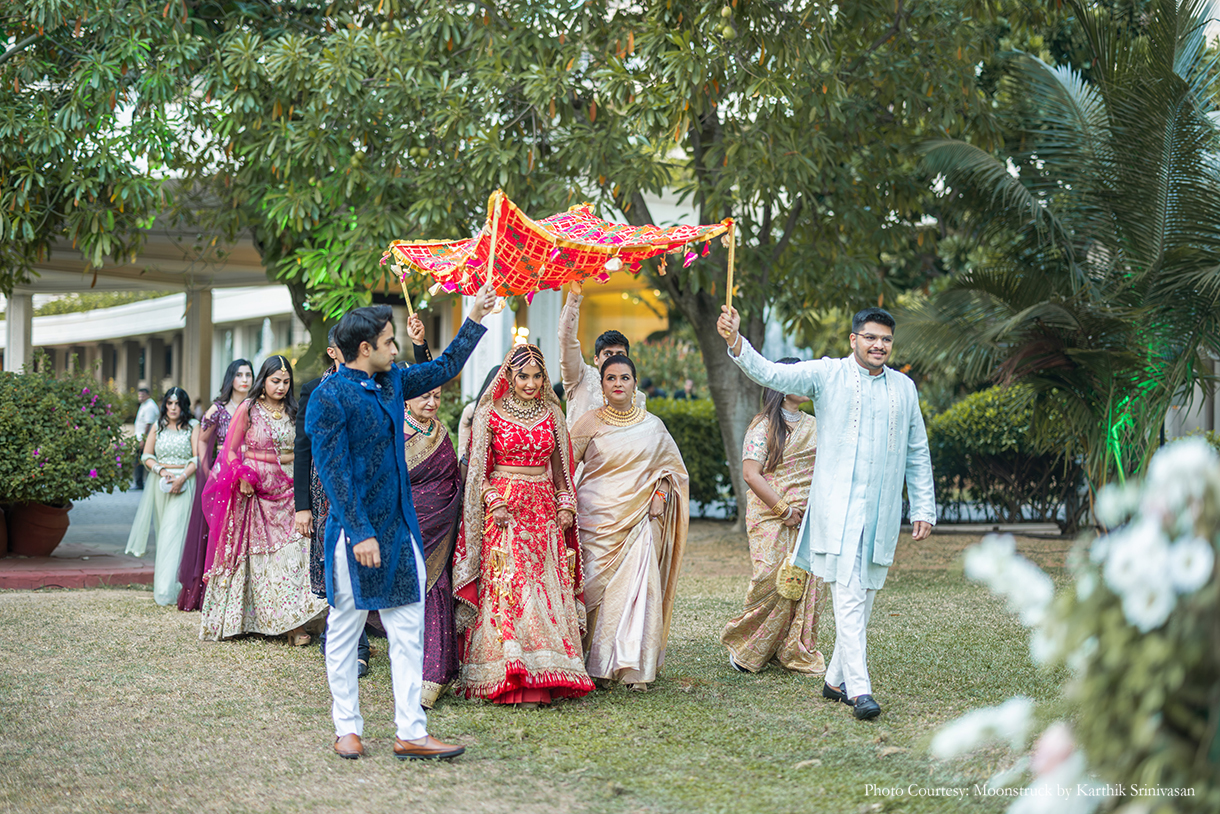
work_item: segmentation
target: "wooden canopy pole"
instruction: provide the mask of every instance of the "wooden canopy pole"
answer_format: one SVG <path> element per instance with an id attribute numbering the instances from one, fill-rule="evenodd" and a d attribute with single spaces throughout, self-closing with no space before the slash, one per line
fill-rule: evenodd
<path id="1" fill-rule="evenodd" d="M 406 276 L 405 269 L 400 275 L 400 281 L 405 301 L 409 316 L 409 318 L 414 316 L 414 313 L 410 296 L 409 296 L 405 280 Z"/>
<path id="2" fill-rule="evenodd" d="M 489 249 L 489 255 L 486 270 L 485 281 L 492 281 L 495 288 L 493 278 L 496 244 L 498 237 L 498 227 L 503 194 L 501 190 L 497 190 L 492 196 L 492 212 L 491 239 Z M 498 313 L 503 310 L 504 304 L 503 298 L 498 298 L 496 306 L 492 313 Z"/>
<path id="3" fill-rule="evenodd" d="M 735 252 L 735 221 L 730 223 L 728 230 L 728 237 L 729 241 L 728 248 L 727 275 L 726 306 L 732 308 Z"/>

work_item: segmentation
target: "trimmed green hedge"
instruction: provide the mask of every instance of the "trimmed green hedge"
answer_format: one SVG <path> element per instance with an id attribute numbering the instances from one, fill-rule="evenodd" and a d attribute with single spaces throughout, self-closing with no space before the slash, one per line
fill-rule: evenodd
<path id="1" fill-rule="evenodd" d="M 941 518 L 969 520 L 963 513 L 968 503 L 984 513 L 983 522 L 1057 522 L 1065 533 L 1076 529 L 1087 507 L 1080 493 L 1084 474 L 1075 461 L 1036 446 L 1029 430 L 1034 414 L 1027 393 L 1018 386 L 994 387 L 968 396 L 927 422 L 932 462 Z"/>
<path id="2" fill-rule="evenodd" d="M 666 399 L 648 399 L 647 410 L 662 420 L 680 450 L 690 477 L 690 496 L 692 501 L 697 501 L 705 505 L 718 502 L 732 503 L 732 490 L 729 470 L 713 402 L 709 399 L 682 400 Z M 733 507 L 728 505 L 731 515 Z"/>

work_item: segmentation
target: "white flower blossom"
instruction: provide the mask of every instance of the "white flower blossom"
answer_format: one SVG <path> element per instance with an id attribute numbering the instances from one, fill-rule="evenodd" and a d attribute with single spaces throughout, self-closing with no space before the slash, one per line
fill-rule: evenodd
<path id="1" fill-rule="evenodd" d="M 1113 539 L 1116 534 L 1121 534 L 1121 532 L 1116 532 L 1109 535 L 1100 536 L 1095 539 L 1090 547 L 1089 558 L 1094 564 L 1103 564 L 1108 558 L 1113 545 Z"/>
<path id="2" fill-rule="evenodd" d="M 1023 747 L 1031 724 L 1034 702 L 1026 696 L 1015 696 L 998 706 L 975 709 L 942 727 L 933 738 L 930 747 L 932 754 L 941 759 L 952 758 L 970 751 L 986 743 L 998 740 L 1007 742 L 1014 750 Z"/>
<path id="3" fill-rule="evenodd" d="M 1179 440 L 1166 445 L 1155 455 L 1149 465 L 1144 492 L 1143 507 L 1146 513 L 1167 512 L 1174 515 L 1184 508 L 1187 502 L 1201 497 L 1211 473 L 1220 463 L 1220 457 L 1204 438 L 1192 437 Z"/>
<path id="4" fill-rule="evenodd" d="M 1097 583 L 1096 574 L 1092 571 L 1084 571 L 1077 577 L 1076 586 L 1077 597 L 1082 601 L 1088 600 L 1095 590 Z"/>
<path id="5" fill-rule="evenodd" d="M 1196 591 L 1208 582 L 1213 572 L 1215 556 L 1212 546 L 1204 539 L 1197 537 L 1178 539 L 1171 547 L 1167 560 L 1169 576 L 1175 589 L 1180 593 L 1185 594 Z"/>
<path id="6" fill-rule="evenodd" d="M 1128 589 L 1123 596 L 1122 606 L 1124 614 L 1128 622 L 1145 634 L 1165 623 L 1176 605 L 1176 595 L 1170 582 L 1164 575 Z"/>
<path id="7" fill-rule="evenodd" d="M 1046 728 L 1036 741 L 1031 751 L 1031 766 L 1034 776 L 1042 776 L 1053 771 L 1070 758 L 1077 749 L 1070 726 L 1062 721 L 1056 721 Z"/>
<path id="8" fill-rule="evenodd" d="M 1089 660 L 1098 649 L 1099 641 L 1096 636 L 1091 636 L 1065 658 L 1065 663 L 1069 670 L 1076 674 L 1082 674 L 1087 666 Z"/>
<path id="9" fill-rule="evenodd" d="M 1037 665 L 1047 665 L 1053 662 L 1060 654 L 1063 644 L 1062 640 L 1051 633 L 1044 626 L 1035 629 L 1030 637 L 1029 646 L 1031 658 Z"/>
<path id="10" fill-rule="evenodd" d="M 1139 506 L 1140 500 L 1140 491 L 1137 484 L 1132 483 L 1118 484 L 1111 483 L 1099 490 L 1094 507 L 1095 517 L 1104 527 L 1113 528 L 1126 521 Z"/>
<path id="11" fill-rule="evenodd" d="M 965 551 L 964 570 L 967 577 L 985 584 L 994 593 L 1006 598 L 1010 609 L 1018 614 L 1022 623 L 1028 627 L 1034 627 L 1042 622 L 1054 594 L 1053 582 L 1039 567 L 1016 553 L 1014 537 L 1006 535 L 987 535 L 980 543 Z"/>
<path id="12" fill-rule="evenodd" d="M 1087 766 L 1084 755 L 1079 751 L 1075 751 L 1052 770 L 1040 776 L 1028 787 L 1026 793 L 1016 798 L 1007 810 L 1008 814 L 1092 814 L 1107 797 L 1077 793 L 1081 788 L 1093 791 L 1097 786 L 1096 781 L 1087 774 Z M 1058 791 L 1062 788 L 1071 789 L 1072 793 L 1065 796 Z"/>
<path id="13" fill-rule="evenodd" d="M 1113 591 L 1120 596 L 1139 586 L 1146 586 L 1150 580 L 1157 583 L 1159 575 L 1150 572 L 1163 571 L 1168 554 L 1169 542 L 1156 520 L 1145 517 L 1110 536 L 1111 547 L 1105 562 L 1103 574 L 1106 582 Z"/>
<path id="14" fill-rule="evenodd" d="M 1015 538 L 1009 534 L 987 534 L 980 543 L 970 548 L 965 552 L 964 563 L 964 572 L 969 579 L 982 583 L 994 589 L 1015 554 Z"/>
<path id="15" fill-rule="evenodd" d="M 1054 585 L 1052 580 L 1036 565 L 1023 557 L 1014 557 L 1009 567 L 1005 589 L 1010 608 L 1018 613 L 1021 621 L 1027 627 L 1034 627 L 1042 623 L 1054 595 Z"/>

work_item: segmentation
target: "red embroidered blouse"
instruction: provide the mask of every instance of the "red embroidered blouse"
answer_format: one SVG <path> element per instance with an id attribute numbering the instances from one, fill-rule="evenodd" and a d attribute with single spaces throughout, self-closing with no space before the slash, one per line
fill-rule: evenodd
<path id="1" fill-rule="evenodd" d="M 491 450 L 491 465 L 538 467 L 547 465 L 556 446 L 553 417 L 549 412 L 529 429 L 503 417 L 493 408 L 489 417 L 492 429 Z"/>

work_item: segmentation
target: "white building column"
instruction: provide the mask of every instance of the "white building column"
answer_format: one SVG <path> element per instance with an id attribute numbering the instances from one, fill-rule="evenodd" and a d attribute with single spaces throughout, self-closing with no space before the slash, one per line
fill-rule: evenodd
<path id="1" fill-rule="evenodd" d="M 461 392 L 464 400 L 472 400 L 478 395 L 478 391 L 489 368 L 501 365 L 512 344 L 512 336 L 514 313 L 506 306 L 500 313 L 487 315 L 482 322 L 487 331 L 480 340 L 463 370 Z M 462 297 L 463 313 L 468 313 L 474 301 L 474 297 Z"/>
<path id="2" fill-rule="evenodd" d="M 212 363 L 213 342 L 212 299 L 212 289 L 186 291 L 185 325 L 181 357 L 182 369 L 175 372 L 177 379 L 196 404 L 209 404 L 214 393 Z"/>
<path id="3" fill-rule="evenodd" d="M 32 294 L 15 293 L 8 298 L 5 321 L 6 343 L 4 357 L 4 371 L 9 372 L 21 372 L 24 367 L 33 367 L 32 322 L 34 309 Z"/>
<path id="4" fill-rule="evenodd" d="M 124 339 L 117 344 L 117 361 L 115 375 L 115 389 L 122 394 L 135 389 L 139 386 L 139 365 L 140 345 L 136 341 Z"/>
<path id="5" fill-rule="evenodd" d="M 537 291 L 529 307 L 528 314 L 529 342 L 538 346 L 542 352 L 547 366 L 547 372 L 554 384 L 561 380 L 559 364 L 560 350 L 558 338 L 558 327 L 563 304 L 563 291 Z"/>
<path id="6" fill-rule="evenodd" d="M 81 359 L 84 373 L 91 376 L 101 384 L 103 381 L 101 368 L 102 364 L 101 351 L 98 345 L 95 344 L 84 347 Z"/>
<path id="7" fill-rule="evenodd" d="M 405 305 L 401 306 L 391 306 L 395 338 L 399 351 L 396 361 L 400 363 L 415 364 L 413 345 L 407 331 L 408 313 Z M 440 356 L 440 349 L 436 348 L 432 337 L 427 337 L 434 356 Z"/>
<path id="8" fill-rule="evenodd" d="M 181 386 L 183 371 L 183 336 L 182 332 L 176 332 L 171 337 L 168 343 L 169 349 L 169 360 L 167 365 L 166 376 L 170 379 L 169 386 Z"/>
<path id="9" fill-rule="evenodd" d="M 144 348 L 144 380 L 151 392 L 155 395 L 159 395 L 163 389 L 163 380 L 166 374 L 165 369 L 165 340 L 159 336 L 149 336 L 146 341 Z"/>
<path id="10" fill-rule="evenodd" d="M 72 374 L 78 374 L 86 370 L 87 358 L 86 349 L 82 346 L 72 345 L 67 348 L 65 352 L 65 367 L 66 371 Z"/>

